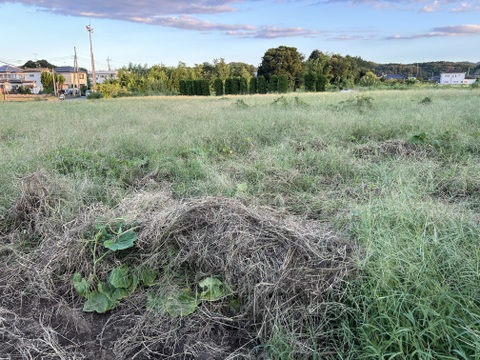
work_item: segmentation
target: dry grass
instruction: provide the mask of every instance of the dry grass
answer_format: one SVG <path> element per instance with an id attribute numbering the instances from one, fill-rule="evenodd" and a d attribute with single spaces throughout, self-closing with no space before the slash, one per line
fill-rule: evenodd
<path id="1" fill-rule="evenodd" d="M 333 293 L 353 272 L 352 245 L 339 238 L 324 224 L 286 215 L 266 208 L 252 207 L 232 199 L 213 197 L 185 200 L 174 200 L 168 190 L 161 189 L 139 192 L 127 197 L 115 210 L 96 205 L 86 209 L 72 222 L 58 226 L 56 209 L 61 205 L 53 200 L 60 187 L 44 173 L 36 173 L 22 179 L 23 194 L 12 209 L 16 231 L 2 238 L 1 256 L 6 264 L 0 283 L 2 313 L 0 335 L 6 340 L 2 353 L 35 358 L 91 358 L 93 346 L 97 348 L 95 356 L 109 351 L 115 359 L 172 358 L 218 359 L 253 357 L 253 346 L 269 341 L 281 330 L 296 355 L 306 359 L 316 346 L 329 346 L 323 343 L 328 309 L 327 295 Z M 160 293 L 169 288 L 189 286 L 208 276 L 216 276 L 231 287 L 238 305 L 234 310 L 228 300 L 201 305 L 196 313 L 182 318 L 174 318 L 146 310 L 146 291 L 138 292 L 107 315 L 87 315 L 81 312 L 82 299 L 73 291 L 72 276 L 75 271 L 87 274 L 92 272 L 92 254 L 88 241 L 97 222 L 107 222 L 120 217 L 130 223 L 140 224 L 139 238 L 134 249 L 121 256 L 122 262 L 133 266 L 146 264 L 159 270 L 159 278 L 151 293 Z M 120 255 L 110 254 L 97 270 L 99 277 L 105 276 L 120 260 Z M 20 246 L 23 232 L 34 233 L 39 239 L 38 244 L 25 253 Z"/>

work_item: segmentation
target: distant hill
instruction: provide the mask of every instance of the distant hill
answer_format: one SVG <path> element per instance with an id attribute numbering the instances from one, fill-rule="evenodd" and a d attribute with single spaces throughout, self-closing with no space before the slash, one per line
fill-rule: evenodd
<path id="1" fill-rule="evenodd" d="M 368 65 L 377 75 L 388 74 L 400 74 L 409 77 L 416 77 L 420 79 L 427 79 L 434 76 L 438 76 L 443 72 L 464 72 L 473 75 L 475 74 L 480 75 L 480 63 L 464 62 L 456 62 L 439 61 L 435 62 L 428 62 L 412 64 L 399 64 L 395 63 L 383 64 L 378 64 L 373 62 L 369 62 Z"/>

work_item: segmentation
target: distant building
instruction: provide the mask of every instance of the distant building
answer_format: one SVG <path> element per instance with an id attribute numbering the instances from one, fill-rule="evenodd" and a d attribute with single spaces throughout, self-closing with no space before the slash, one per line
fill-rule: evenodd
<path id="1" fill-rule="evenodd" d="M 54 69 L 55 73 L 63 75 L 65 79 L 65 81 L 62 87 L 62 90 L 66 90 L 70 89 L 81 88 L 82 85 L 87 86 L 87 71 L 78 69 L 76 72 L 74 67 L 70 66 L 61 66 L 63 67 L 58 67 Z"/>
<path id="2" fill-rule="evenodd" d="M 466 73 L 441 73 L 440 78 L 440 84 L 451 85 L 466 85 L 475 83 L 476 79 L 470 77 L 466 77 Z"/>
<path id="3" fill-rule="evenodd" d="M 8 65 L 0 66 L 0 86 L 1 92 L 16 93 L 21 86 L 30 88 L 31 93 L 38 93 L 42 90 L 41 83 L 37 77 L 30 77 L 31 73 L 26 73 L 23 69 Z"/>
<path id="4" fill-rule="evenodd" d="M 96 82 L 97 84 L 101 84 L 105 82 L 106 80 L 115 79 L 117 78 L 117 74 L 116 70 L 96 70 L 95 72 Z M 93 82 L 93 79 L 91 71 L 88 75 L 88 76 L 91 82 Z"/>

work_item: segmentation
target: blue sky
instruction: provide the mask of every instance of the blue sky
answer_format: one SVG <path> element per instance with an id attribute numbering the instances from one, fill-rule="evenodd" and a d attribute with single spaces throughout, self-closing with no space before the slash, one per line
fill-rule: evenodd
<path id="1" fill-rule="evenodd" d="M 39 0 L 7 1 L 0 0 L 0 22 L 3 28 L 0 62 L 20 65 L 31 59 L 45 59 L 58 66 L 73 65 L 74 46 L 77 51 L 79 65 L 90 70 L 89 40 L 86 25 L 93 27 L 93 50 L 97 70 L 106 69 L 110 58 L 111 68 L 119 68 L 129 63 L 154 65 L 159 64 L 175 66 L 181 61 L 190 66 L 223 57 L 226 62 L 241 62 L 258 65 L 266 50 L 282 45 L 295 47 L 307 57 L 316 49 L 325 52 L 356 56 L 380 63 L 410 63 L 430 61 L 480 61 L 480 1 L 432 0 L 202 0 L 193 1 L 141 0 L 133 2 L 118 0 L 91 1 Z"/>

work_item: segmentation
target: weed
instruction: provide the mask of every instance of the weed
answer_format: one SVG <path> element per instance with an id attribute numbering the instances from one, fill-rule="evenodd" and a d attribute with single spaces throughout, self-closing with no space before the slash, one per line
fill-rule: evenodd
<path id="1" fill-rule="evenodd" d="M 240 108 L 244 109 L 249 107 L 244 101 L 243 99 L 237 99 L 235 103 L 235 105 L 239 108 Z"/>
<path id="2" fill-rule="evenodd" d="M 277 98 L 272 102 L 272 105 L 287 107 L 288 105 L 288 101 L 286 97 L 285 96 L 281 96 Z"/>
<path id="3" fill-rule="evenodd" d="M 156 271 L 145 267 L 138 267 L 134 269 L 130 269 L 127 265 L 123 264 L 112 269 L 109 276 L 108 280 L 104 281 L 98 279 L 96 270 L 99 263 L 108 255 L 114 252 L 128 249 L 132 247 L 137 239 L 136 227 L 129 227 L 120 219 L 113 224 L 99 225 L 96 226 L 97 231 L 91 243 L 91 249 L 93 268 L 92 272 L 86 279 L 77 271 L 73 276 L 73 285 L 78 294 L 87 299 L 82 310 L 86 312 L 91 312 L 104 313 L 115 308 L 122 299 L 134 293 L 138 285 L 152 286 L 157 276 Z M 94 290 L 90 290 L 93 286 Z"/>
<path id="4" fill-rule="evenodd" d="M 420 104 L 424 105 L 432 103 L 432 99 L 431 98 L 427 96 L 428 97 L 423 98 L 420 102 Z"/>

